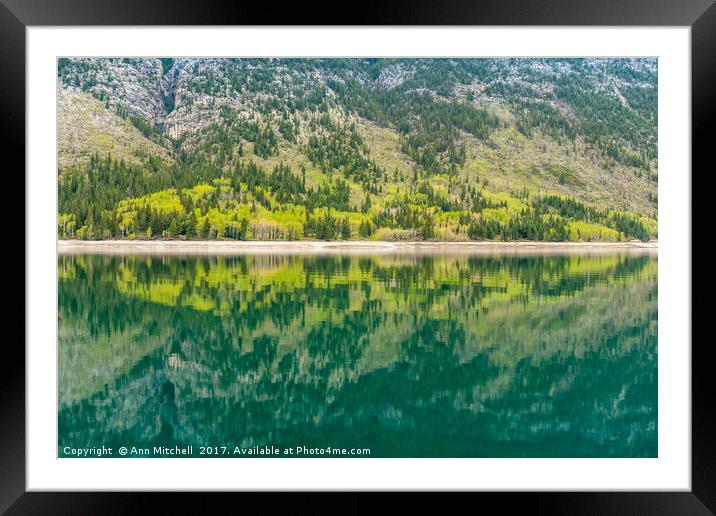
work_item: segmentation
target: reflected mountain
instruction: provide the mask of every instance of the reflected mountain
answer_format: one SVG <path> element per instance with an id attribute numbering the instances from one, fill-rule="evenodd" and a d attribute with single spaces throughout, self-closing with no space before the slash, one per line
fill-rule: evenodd
<path id="1" fill-rule="evenodd" d="M 657 456 L 657 259 L 653 256 L 599 255 L 563 256 L 237 256 L 231 257 L 59 256 L 59 447 L 187 445 L 235 446 L 368 447 L 372 457 L 652 457 Z"/>

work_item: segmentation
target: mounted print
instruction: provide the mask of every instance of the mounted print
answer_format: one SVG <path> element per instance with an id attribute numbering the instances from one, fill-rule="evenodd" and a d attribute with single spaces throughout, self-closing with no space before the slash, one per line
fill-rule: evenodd
<path id="1" fill-rule="evenodd" d="M 575 514 L 605 504 L 642 510 L 667 499 L 680 514 L 708 501 L 706 390 L 691 387 L 707 362 L 691 339 L 691 168 L 703 147 L 709 111 L 706 31 L 674 19 L 664 26 L 615 27 L 615 18 L 574 21 L 560 28 L 537 15 L 534 22 L 550 26 L 200 26 L 207 18 L 197 15 L 196 26 L 131 26 L 131 20 L 100 18 L 88 26 L 32 26 L 23 31 L 25 68 L 7 63 L 10 78 L 25 78 L 25 97 L 8 95 L 8 121 L 27 119 L 8 139 L 9 152 L 26 146 L 27 312 L 25 355 L 7 363 L 25 365 L 25 395 L 4 391 L 23 428 L 5 427 L 13 453 L 0 454 L 15 489 L 32 492 L 15 503 L 19 515 L 56 503 L 55 495 L 35 496 L 35 491 L 301 491 L 306 490 L 593 491 L 589 494 L 529 498 L 560 507 L 542 512 Z M 127 506 L 129 494 L 84 496 L 101 504 L 81 513 Z M 182 17 L 183 10 L 164 10 L 161 15 Z"/>

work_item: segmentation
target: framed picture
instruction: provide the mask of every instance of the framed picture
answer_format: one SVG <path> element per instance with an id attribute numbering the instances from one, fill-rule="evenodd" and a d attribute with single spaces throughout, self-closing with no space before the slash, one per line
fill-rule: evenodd
<path id="1" fill-rule="evenodd" d="M 26 344 L 3 381 L 2 506 L 10 514 L 42 512 L 125 512 L 142 501 L 137 491 L 529 491 L 515 500 L 558 513 L 592 512 L 708 514 L 714 509 L 712 419 L 705 393 L 705 350 L 691 342 L 692 169 L 704 162 L 713 101 L 716 9 L 709 0 L 643 5 L 635 0 L 613 8 L 594 2 L 523 5 L 519 2 L 414 4 L 359 10 L 352 19 L 318 26 L 309 13 L 252 6 L 2 1 L 2 108 L 8 148 L 26 174 Z"/>

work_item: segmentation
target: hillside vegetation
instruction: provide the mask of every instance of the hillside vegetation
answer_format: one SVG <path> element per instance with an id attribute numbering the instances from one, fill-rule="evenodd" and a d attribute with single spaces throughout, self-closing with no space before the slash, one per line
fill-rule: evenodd
<path id="1" fill-rule="evenodd" d="M 58 69 L 59 237 L 83 239 L 135 238 L 214 239 L 541 240 L 606 241 L 657 239 L 657 60 L 644 59 L 60 59 Z"/>

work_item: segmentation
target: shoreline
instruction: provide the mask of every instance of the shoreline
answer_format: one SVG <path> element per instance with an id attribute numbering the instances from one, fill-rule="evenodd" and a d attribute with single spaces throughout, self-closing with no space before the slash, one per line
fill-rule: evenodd
<path id="1" fill-rule="evenodd" d="M 531 241 L 499 242 L 476 241 L 454 242 L 422 241 L 402 242 L 378 241 L 219 241 L 145 240 L 107 240 L 101 241 L 59 240 L 57 244 L 58 254 L 62 255 L 77 254 L 127 254 L 170 255 L 293 254 L 428 254 L 432 253 L 449 254 L 455 253 L 468 254 L 530 254 L 560 254 L 619 252 L 640 253 L 657 253 L 659 242 L 553 242 Z"/>

